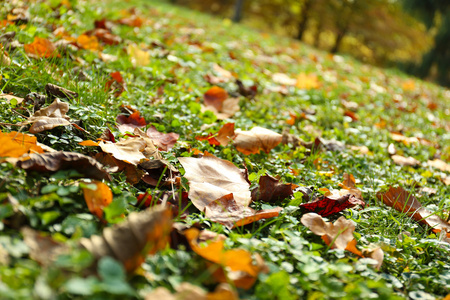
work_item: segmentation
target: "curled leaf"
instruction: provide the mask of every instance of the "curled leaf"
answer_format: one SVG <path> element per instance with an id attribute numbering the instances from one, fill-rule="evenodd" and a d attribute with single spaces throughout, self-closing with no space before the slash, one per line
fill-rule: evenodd
<path id="1" fill-rule="evenodd" d="M 146 134 L 155 144 L 158 148 L 159 150 L 163 151 L 167 151 L 173 148 L 179 137 L 179 134 L 171 132 L 172 133 L 162 133 L 156 130 L 155 126 L 150 126 L 146 132 Z"/>
<path id="2" fill-rule="evenodd" d="M 297 186 L 293 184 L 284 184 L 279 182 L 279 180 L 269 175 L 265 175 L 260 177 L 259 182 L 259 186 L 252 191 L 252 201 L 260 200 L 266 202 L 270 202 L 282 200 L 289 197 L 293 195 L 293 191 Z"/>
<path id="3" fill-rule="evenodd" d="M 103 180 L 105 179 L 110 180 L 109 174 L 104 171 L 102 165 L 92 158 L 78 153 L 58 151 L 59 152 L 54 152 L 39 154 L 31 154 L 27 157 L 17 162 L 16 166 L 29 171 L 46 172 L 55 172 L 61 170 L 74 169 L 85 177 L 99 180 Z"/>

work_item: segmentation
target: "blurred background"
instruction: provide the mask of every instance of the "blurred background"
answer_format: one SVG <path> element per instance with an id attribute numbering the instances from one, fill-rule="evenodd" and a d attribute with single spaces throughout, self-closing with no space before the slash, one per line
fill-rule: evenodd
<path id="1" fill-rule="evenodd" d="M 412 75 L 450 87 L 450 0 L 257 0 L 167 0 L 173 3 L 212 14 L 238 22 L 263 31 L 288 36 L 332 53 L 343 53 L 351 55 L 364 62 L 384 67 L 396 67 Z"/>

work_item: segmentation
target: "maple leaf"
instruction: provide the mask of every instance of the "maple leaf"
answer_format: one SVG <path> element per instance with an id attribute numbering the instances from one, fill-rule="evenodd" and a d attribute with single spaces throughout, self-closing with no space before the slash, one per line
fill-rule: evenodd
<path id="1" fill-rule="evenodd" d="M 88 186 L 82 188 L 83 192 L 86 203 L 90 212 L 95 215 L 100 219 L 103 220 L 103 209 L 111 204 L 113 197 L 112 191 L 110 189 L 107 185 L 99 181 L 94 181 L 92 182 L 84 182 Z M 95 185 L 95 189 L 91 189 L 90 185 Z"/>
<path id="2" fill-rule="evenodd" d="M 269 153 L 271 149 L 275 148 L 282 140 L 282 135 L 268 129 L 260 127 L 255 127 L 248 131 L 242 131 L 236 130 L 236 136 L 234 140 L 234 144 L 237 150 L 247 155 L 252 154 L 258 153 L 262 150 L 267 153 Z"/>
<path id="3" fill-rule="evenodd" d="M 33 58 L 44 58 L 59 57 L 59 55 L 55 46 L 52 42 L 47 39 L 38 37 L 34 37 L 34 41 L 30 44 L 26 44 L 24 45 L 24 49 L 28 56 L 32 57 Z"/>
<path id="4" fill-rule="evenodd" d="M 202 158 L 184 157 L 177 158 L 186 172 L 184 176 L 189 182 L 189 197 L 194 205 L 201 211 L 210 203 L 228 194 L 233 193 L 234 198 L 238 204 L 247 207 L 251 201 L 251 194 L 249 190 L 250 184 L 245 174 L 231 162 L 220 159 L 206 152 Z"/>
<path id="5" fill-rule="evenodd" d="M 401 187 L 393 188 L 395 187 L 390 187 L 388 191 L 384 193 L 378 192 L 376 197 L 381 200 L 388 206 L 392 207 L 398 211 L 405 213 L 420 223 L 430 226 L 433 232 L 438 232 L 442 231 L 446 232 L 446 236 L 450 238 L 450 224 L 439 217 L 435 214 L 424 208 L 418 200 L 410 193 L 405 190 Z"/>
<path id="6" fill-rule="evenodd" d="M 324 217 L 332 215 L 340 212 L 345 209 L 353 207 L 357 205 L 365 206 L 365 203 L 354 195 L 348 193 L 338 198 L 335 197 L 331 198 L 326 196 L 322 196 L 318 198 L 316 198 L 313 202 L 305 203 L 300 204 L 300 207 L 310 212 L 314 212 Z"/>
<path id="7" fill-rule="evenodd" d="M 205 216 L 209 218 L 211 221 L 220 223 L 231 229 L 236 227 L 243 226 L 258 221 L 258 220 L 276 217 L 282 209 L 281 207 L 256 211 L 254 209 L 238 204 L 234 199 L 233 194 L 228 194 L 208 204 L 205 208 Z"/>

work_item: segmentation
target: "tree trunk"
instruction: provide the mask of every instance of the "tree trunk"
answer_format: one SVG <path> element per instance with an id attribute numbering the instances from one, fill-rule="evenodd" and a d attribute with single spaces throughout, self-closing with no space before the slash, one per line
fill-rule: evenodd
<path id="1" fill-rule="evenodd" d="M 301 16 L 300 21 L 298 25 L 298 30 L 296 39 L 301 40 L 302 40 L 305 30 L 306 32 L 307 25 L 309 18 L 309 10 L 313 2 L 312 0 L 305 0 L 301 13 Z"/>
<path id="2" fill-rule="evenodd" d="M 234 17 L 233 15 L 232 21 L 236 23 L 238 23 L 241 21 L 243 13 L 243 8 L 244 0 L 237 0 L 235 6 Z"/>

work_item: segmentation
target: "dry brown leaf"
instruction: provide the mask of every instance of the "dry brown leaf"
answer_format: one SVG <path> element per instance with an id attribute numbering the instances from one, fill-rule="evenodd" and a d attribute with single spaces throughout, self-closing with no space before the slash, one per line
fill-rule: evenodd
<path id="1" fill-rule="evenodd" d="M 396 164 L 402 166 L 412 166 L 410 167 L 418 166 L 420 163 L 421 162 L 412 157 L 406 157 L 399 155 L 392 155 L 391 158 L 394 162 Z"/>
<path id="2" fill-rule="evenodd" d="M 203 247 L 199 245 L 197 239 L 199 235 L 199 230 L 195 228 L 192 228 L 185 231 L 185 235 L 190 245 L 192 250 L 207 260 L 216 264 L 220 265 L 226 269 L 230 269 L 227 273 L 227 277 L 233 281 L 236 287 L 248 289 L 254 284 L 259 273 L 266 270 L 266 267 L 261 257 L 256 256 L 256 264 L 253 263 L 253 259 L 251 253 L 242 249 L 224 250 L 224 241 L 219 241 L 211 242 Z M 226 282 L 227 278 L 218 272 L 212 275 L 221 282 Z"/>
<path id="3" fill-rule="evenodd" d="M 450 224 L 428 210 L 424 208 L 418 200 L 410 193 L 405 190 L 401 187 L 395 188 L 391 186 L 388 191 L 384 193 L 379 192 L 377 195 L 378 199 L 380 199 L 387 205 L 397 210 L 410 216 L 415 220 L 423 224 L 430 226 L 433 232 L 438 232 L 442 231 L 446 232 L 448 238 L 450 236 Z"/>
<path id="4" fill-rule="evenodd" d="M 57 98 L 53 103 L 46 107 L 37 111 L 30 117 L 26 121 L 21 123 L 21 125 L 33 124 L 32 125 L 29 130 L 30 133 L 38 133 L 43 131 L 52 129 L 59 126 L 65 126 L 70 125 L 70 118 L 65 115 L 69 110 L 69 106 L 67 103 L 63 102 Z"/>
<path id="5" fill-rule="evenodd" d="M 275 148 L 282 140 L 282 135 L 268 129 L 260 127 L 255 127 L 248 131 L 236 131 L 236 136 L 234 142 L 234 144 L 237 150 L 246 155 L 258 153 L 262 150 L 267 153 L 269 153 L 271 149 Z"/>
<path id="6" fill-rule="evenodd" d="M 202 158 L 184 157 L 179 157 L 178 160 L 182 165 L 186 172 L 184 176 L 189 180 L 189 197 L 195 206 L 201 211 L 210 203 L 228 194 L 233 193 L 236 202 L 241 205 L 247 207 L 251 201 L 251 194 L 249 190 L 250 185 L 245 174 L 230 161 L 220 159 L 206 152 Z"/>
<path id="7" fill-rule="evenodd" d="M 18 161 L 16 166 L 29 171 L 46 172 L 55 172 L 61 170 L 74 169 L 85 177 L 100 180 L 111 180 L 110 175 L 103 170 L 103 166 L 94 159 L 92 158 L 78 153 L 58 151 L 59 152 L 54 152 L 39 154 L 32 154 Z"/>
<path id="8" fill-rule="evenodd" d="M 99 145 L 103 151 L 110 154 L 117 159 L 131 164 L 136 165 L 143 161 L 153 158 L 157 159 L 161 158 L 159 153 L 151 139 L 146 136 L 139 128 L 136 128 L 133 133 L 139 135 L 136 137 L 130 137 L 124 140 L 122 140 L 116 143 L 100 141 Z"/>
<path id="9" fill-rule="evenodd" d="M 46 83 L 45 89 L 47 94 L 53 97 L 66 98 L 72 100 L 78 97 L 78 93 L 72 91 L 56 85 L 48 83 L 47 85 Z"/>
<path id="10" fill-rule="evenodd" d="M 25 244 L 28 245 L 30 258 L 36 261 L 44 267 L 49 265 L 55 260 L 57 256 L 68 252 L 69 248 L 65 244 L 59 243 L 54 240 L 49 236 L 44 235 L 35 230 L 28 227 L 23 227 L 21 230 L 22 236 L 23 234 Z"/>
<path id="11" fill-rule="evenodd" d="M 95 256 L 97 260 L 105 256 L 110 256 L 122 263 L 127 271 L 131 272 L 137 268 L 145 259 L 148 254 L 153 254 L 166 247 L 172 224 L 170 211 L 162 207 L 155 207 L 141 212 L 134 212 L 129 215 L 125 221 L 112 227 L 104 228 L 102 236 L 94 235 L 89 238 L 85 238 L 81 239 L 80 244 Z"/>
<path id="12" fill-rule="evenodd" d="M 450 164 L 448 164 L 444 161 L 439 159 L 435 159 L 433 160 L 429 160 L 428 159 L 427 164 L 442 171 L 446 172 L 450 172 Z"/>
<path id="13" fill-rule="evenodd" d="M 104 208 L 110 205 L 113 199 L 113 194 L 109 187 L 105 184 L 99 181 L 94 181 L 90 183 L 89 182 L 85 182 L 86 185 L 94 184 L 96 187 L 94 190 L 89 188 L 83 188 L 83 192 L 86 203 L 90 212 L 95 215 L 100 219 L 103 220 L 103 212 Z"/>
<path id="14" fill-rule="evenodd" d="M 376 247 L 371 249 L 371 248 L 361 250 L 364 257 L 371 258 L 377 261 L 377 264 L 374 266 L 378 271 L 381 267 L 382 263 L 384 259 L 384 253 L 380 247 Z"/>
<path id="15" fill-rule="evenodd" d="M 228 97 L 228 95 L 227 91 L 222 88 L 217 86 L 214 86 L 208 90 L 204 95 L 204 102 L 207 107 L 213 107 L 217 112 L 221 111 L 223 107 L 223 103 Z"/>
<path id="16" fill-rule="evenodd" d="M 293 195 L 293 191 L 297 186 L 293 184 L 284 184 L 279 182 L 279 180 L 269 175 L 265 175 L 260 177 L 259 182 L 259 186 L 252 191 L 252 201 L 260 200 L 266 202 L 270 202 L 282 200 L 288 198 Z"/>
<path id="17" fill-rule="evenodd" d="M 282 208 L 278 207 L 273 209 L 269 209 L 257 211 L 251 208 L 240 205 L 236 202 L 232 194 L 228 194 L 208 204 L 205 208 L 205 216 L 209 218 L 212 222 L 217 222 L 224 225 L 230 229 L 237 227 L 242 226 L 258 221 L 258 220 L 270 218 L 278 216 Z"/>

